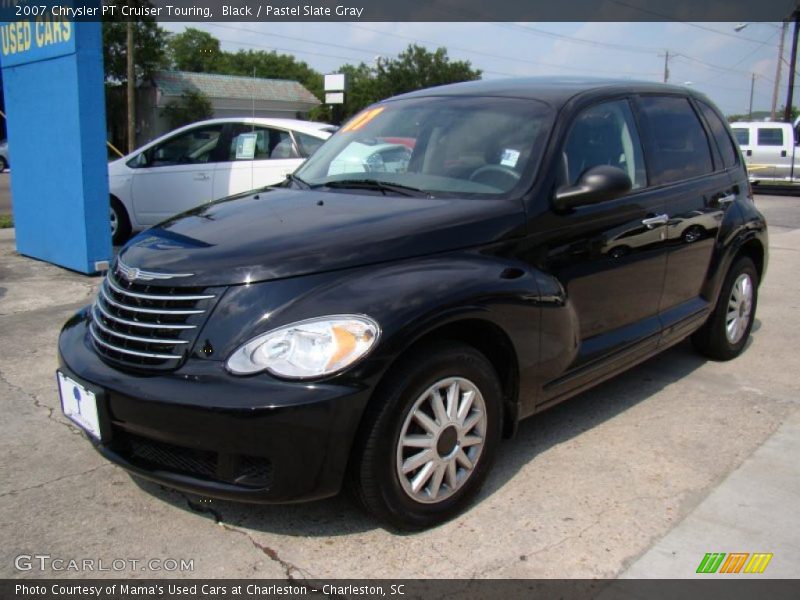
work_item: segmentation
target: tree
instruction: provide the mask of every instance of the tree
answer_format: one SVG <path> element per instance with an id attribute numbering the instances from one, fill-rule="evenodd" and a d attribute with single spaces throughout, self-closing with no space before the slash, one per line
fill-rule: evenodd
<path id="1" fill-rule="evenodd" d="M 796 106 L 793 105 L 791 110 L 790 115 L 791 122 L 794 122 L 800 115 L 800 109 Z M 785 104 L 780 107 L 780 109 L 776 112 L 778 120 L 783 120 L 783 116 L 785 112 Z"/>
<path id="2" fill-rule="evenodd" d="M 120 95 L 127 85 L 128 81 L 127 48 L 128 20 L 122 16 L 120 5 L 127 4 L 139 7 L 152 7 L 150 0 L 109 0 L 106 4 L 112 4 L 118 7 L 113 16 L 107 14 L 103 16 L 103 34 L 104 74 L 106 83 L 107 129 L 111 133 L 112 143 L 119 148 L 131 147 L 129 130 L 133 129 L 125 115 L 127 111 L 134 112 L 134 104 L 127 101 L 120 105 Z M 153 73 L 164 66 L 166 57 L 164 49 L 166 37 L 166 32 L 157 25 L 154 18 L 143 17 L 133 21 L 134 59 L 133 69 L 135 82 L 150 79 Z"/>
<path id="3" fill-rule="evenodd" d="M 219 40 L 207 32 L 192 28 L 187 28 L 184 32 L 171 36 L 168 43 L 169 60 L 170 66 L 176 70 L 205 73 L 211 73 L 218 72 L 222 58 Z"/>
<path id="4" fill-rule="evenodd" d="M 180 97 L 180 101 L 170 101 L 164 108 L 162 113 L 167 119 L 171 129 L 175 129 L 184 125 L 194 122 L 211 118 L 213 115 L 213 107 L 207 96 L 198 90 L 183 92 Z"/>
<path id="5" fill-rule="evenodd" d="M 145 17 L 136 19 L 134 32 L 135 46 L 135 67 L 137 80 L 148 80 L 154 72 L 164 67 L 166 63 L 165 49 L 167 33 L 157 25 L 154 18 Z M 105 81 L 116 83 L 125 83 L 127 79 L 126 70 L 127 51 L 126 42 L 126 22 L 123 18 L 120 10 L 115 10 L 115 17 L 103 16 L 103 36 Z M 148 0 L 132 0 L 136 6 L 153 6 Z M 109 0 L 108 4 L 127 4 L 128 0 Z"/>
<path id="6" fill-rule="evenodd" d="M 370 104 L 395 95 L 434 86 L 481 79 L 482 71 L 472 68 L 470 61 L 450 61 L 445 48 L 438 48 L 434 53 L 419 45 L 411 45 L 394 59 L 379 58 L 374 68 L 362 63 L 357 66 L 345 65 L 339 70 L 347 75 L 348 88 L 344 110 L 345 116 L 351 116 Z"/>
<path id="7" fill-rule="evenodd" d="M 434 52 L 430 52 L 424 47 L 412 44 L 395 59 L 378 60 L 376 71 L 377 88 L 381 97 L 387 97 L 420 89 L 452 83 L 476 80 L 481 78 L 482 71 L 472 69 L 470 61 L 450 61 L 445 48 L 439 48 Z"/>
<path id="8" fill-rule="evenodd" d="M 381 99 L 376 81 L 376 74 L 374 69 L 361 62 L 358 66 L 349 65 L 345 65 L 338 70 L 345 75 L 347 86 L 347 91 L 345 97 L 344 113 L 343 118 L 350 117 L 367 106 Z"/>

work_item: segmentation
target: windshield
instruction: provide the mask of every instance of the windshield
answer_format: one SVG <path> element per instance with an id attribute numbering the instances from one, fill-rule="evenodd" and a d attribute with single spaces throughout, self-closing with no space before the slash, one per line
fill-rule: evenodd
<path id="1" fill-rule="evenodd" d="M 352 182 L 355 190 L 370 190 L 372 181 L 439 196 L 448 195 L 502 197 L 531 183 L 538 165 L 552 118 L 550 109 L 540 101 L 494 97 L 450 97 L 421 98 L 386 102 L 371 107 L 351 119 L 296 172 L 296 176 L 310 186 L 340 189 Z"/>

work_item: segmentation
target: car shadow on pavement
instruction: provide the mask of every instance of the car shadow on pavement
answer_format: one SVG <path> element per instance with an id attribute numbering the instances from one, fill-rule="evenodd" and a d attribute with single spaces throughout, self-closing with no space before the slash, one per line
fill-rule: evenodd
<path id="1" fill-rule="evenodd" d="M 685 377 L 706 363 L 707 359 L 697 353 L 689 341 L 685 341 L 622 374 L 521 423 L 516 436 L 510 440 L 504 440 L 492 472 L 473 506 L 478 505 L 504 486 L 524 467 L 548 449 L 576 437 L 644 401 L 667 386 Z M 361 512 L 345 493 L 333 498 L 307 503 L 284 505 L 259 505 L 204 499 L 168 489 L 156 484 L 133 478 L 143 490 L 176 507 L 202 514 L 230 527 L 290 536 L 308 537 L 349 535 L 382 527 L 381 523 Z M 392 533 L 403 535 L 407 533 L 387 528 Z M 756 319 L 753 332 L 761 325 Z"/>

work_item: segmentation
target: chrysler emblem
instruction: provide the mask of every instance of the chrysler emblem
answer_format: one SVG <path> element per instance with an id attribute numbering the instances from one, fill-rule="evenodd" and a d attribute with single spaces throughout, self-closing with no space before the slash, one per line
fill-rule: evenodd
<path id="1" fill-rule="evenodd" d="M 164 280 L 175 278 L 191 277 L 194 274 L 186 273 L 161 273 L 142 270 L 138 268 L 129 266 L 118 259 L 116 269 L 118 273 L 128 281 L 133 282 L 139 280 L 143 281 Z"/>

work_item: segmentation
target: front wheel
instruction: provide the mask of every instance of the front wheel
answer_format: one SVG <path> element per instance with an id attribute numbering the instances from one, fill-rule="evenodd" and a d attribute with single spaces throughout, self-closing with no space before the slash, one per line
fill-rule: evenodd
<path id="1" fill-rule="evenodd" d="M 131 224 L 127 212 L 122 204 L 117 198 L 110 197 L 110 224 L 112 239 L 112 244 L 116 246 L 123 244 L 129 237 L 131 233 Z"/>
<path id="2" fill-rule="evenodd" d="M 481 353 L 464 344 L 448 343 L 432 346 L 395 370 L 383 384 L 367 412 L 351 465 L 351 488 L 359 502 L 372 514 L 398 528 L 419 529 L 443 522 L 463 510 L 479 490 L 489 471 L 501 436 L 502 392 L 494 368 Z"/>
<path id="3" fill-rule="evenodd" d="M 740 257 L 732 266 L 727 275 L 715 308 L 708 321 L 691 337 L 695 347 L 702 353 L 716 360 L 730 360 L 741 354 L 746 346 L 752 327 L 756 311 L 759 283 L 757 270 L 752 260 L 747 257 Z"/>

